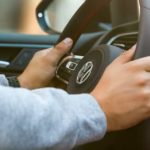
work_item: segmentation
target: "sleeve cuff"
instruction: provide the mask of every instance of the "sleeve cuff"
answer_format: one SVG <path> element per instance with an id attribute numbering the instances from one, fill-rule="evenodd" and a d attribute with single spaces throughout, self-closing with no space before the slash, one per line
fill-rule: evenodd
<path id="1" fill-rule="evenodd" d="M 3 86 L 9 86 L 8 80 L 7 79 L 5 75 L 0 74 L 0 85 Z"/>

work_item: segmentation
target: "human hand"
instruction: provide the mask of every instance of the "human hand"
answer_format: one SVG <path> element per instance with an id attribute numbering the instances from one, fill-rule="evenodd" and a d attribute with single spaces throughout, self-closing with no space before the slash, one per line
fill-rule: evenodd
<path id="1" fill-rule="evenodd" d="M 53 48 L 48 49 L 37 52 L 33 57 L 31 61 L 25 70 L 18 78 L 19 81 L 21 86 L 22 87 L 30 89 L 34 89 L 48 86 L 52 78 L 54 77 L 57 66 L 58 63 L 64 54 L 67 53 L 72 46 L 73 42 L 70 38 L 66 38 L 66 39 L 57 45 Z"/>
<path id="2" fill-rule="evenodd" d="M 91 93 L 96 99 L 105 113 L 106 115 L 108 127 L 108 131 L 113 131 L 117 130 L 126 129 L 133 126 L 146 119 L 150 116 L 150 75 L 149 70 L 150 72 L 150 57 L 142 58 L 137 60 L 131 61 L 133 57 L 135 51 L 135 47 L 132 48 L 132 49 L 126 52 L 116 59 L 113 63 L 108 66 L 101 79 L 95 89 Z"/>

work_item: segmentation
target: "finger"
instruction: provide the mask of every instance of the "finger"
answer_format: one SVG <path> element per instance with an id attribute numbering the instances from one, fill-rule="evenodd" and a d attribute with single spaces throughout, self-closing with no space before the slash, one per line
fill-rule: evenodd
<path id="1" fill-rule="evenodd" d="M 131 62 L 135 67 L 139 67 L 138 68 L 148 72 L 150 72 L 150 56 L 149 56 L 135 60 Z"/>
<path id="2" fill-rule="evenodd" d="M 132 60 L 133 57 L 135 53 L 136 45 L 135 45 L 129 50 L 124 52 L 116 59 L 115 59 L 113 63 L 114 63 L 117 64 L 115 63 L 120 64 L 124 64 Z"/>
<path id="3" fill-rule="evenodd" d="M 56 64 L 57 64 L 64 55 L 69 51 L 73 44 L 73 40 L 69 38 L 67 38 L 65 39 L 54 47 L 49 49 L 48 48 L 47 55 L 48 60 Z"/>
<path id="4" fill-rule="evenodd" d="M 73 44 L 73 40 L 71 38 L 67 38 L 65 39 L 54 47 L 54 50 L 60 58 L 69 51 Z"/>

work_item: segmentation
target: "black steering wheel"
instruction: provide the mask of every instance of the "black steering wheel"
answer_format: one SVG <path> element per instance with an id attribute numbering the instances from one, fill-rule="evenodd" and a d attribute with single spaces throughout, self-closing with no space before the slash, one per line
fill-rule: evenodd
<path id="1" fill-rule="evenodd" d="M 57 70 L 56 75 L 59 79 L 63 80 L 64 82 L 68 84 L 68 92 L 73 94 L 82 93 L 88 93 L 94 89 L 105 69 L 111 62 L 123 52 L 123 50 L 119 48 L 113 46 L 103 45 L 99 45 L 93 49 L 90 49 L 87 55 L 83 57 L 81 56 L 75 56 L 70 60 L 66 59 L 66 57 L 70 55 L 71 51 L 67 55 L 60 64 Z M 65 38 L 66 37 L 70 37 L 74 40 L 74 45 L 80 36 L 86 28 L 96 17 L 99 13 L 103 13 L 104 11 L 105 6 L 109 4 L 111 0 L 101 0 L 103 1 L 97 0 L 86 0 L 84 3 L 72 18 L 64 30 L 60 37 L 58 41 L 59 42 Z M 148 29 L 147 25 L 149 20 L 144 17 L 148 17 L 148 16 L 145 12 L 141 11 L 142 13 L 141 26 L 144 24 L 144 28 L 142 27 L 141 27 L 140 31 L 140 38 L 139 38 L 137 50 L 135 58 L 137 58 L 149 55 L 149 51 L 144 51 L 144 49 L 147 49 L 146 45 L 148 45 L 144 43 L 149 43 L 147 38 L 146 38 L 143 43 L 143 38 L 146 36 L 145 33 L 148 34 L 148 32 L 143 30 Z M 149 4 L 148 0 L 141 0 L 141 5 L 144 9 L 144 6 Z M 69 79 L 70 74 L 71 74 L 71 78 Z M 147 28 L 145 28 L 146 25 Z"/>
<path id="2" fill-rule="evenodd" d="M 71 53 L 71 52 L 66 56 L 62 60 L 57 70 L 57 77 L 67 83 L 68 83 L 68 92 L 73 94 L 78 93 L 87 93 L 91 91 L 95 87 L 107 65 L 109 64 L 124 51 L 119 48 L 113 46 L 103 45 L 98 45 L 96 48 L 92 49 L 83 57 L 75 57 L 69 60 L 68 57 Z M 89 150 L 94 148 L 104 150 L 133 150 L 150 150 L 150 146 L 149 142 L 150 136 L 150 120 L 148 120 L 133 128 L 123 131 L 112 133 L 107 134 L 105 138 L 101 141 L 84 147 L 83 149 Z M 58 42 L 62 40 L 67 37 L 71 37 L 74 41 L 74 45 L 78 39 L 85 29 L 88 24 L 92 22 L 98 13 L 102 13 L 104 6 L 108 4 L 112 0 L 86 0 L 85 2 L 73 17 L 66 27 L 62 34 L 61 34 L 60 38 Z M 138 40 L 136 53 L 135 55 L 135 59 L 146 56 L 150 56 L 150 50 L 149 52 L 150 44 L 149 40 L 150 38 L 150 29 L 149 31 L 150 23 L 150 0 L 140 0 L 141 8 L 141 16 L 139 36 Z M 68 74 L 72 73 L 71 77 L 68 81 Z"/>
<path id="3" fill-rule="evenodd" d="M 66 59 L 66 57 L 70 55 L 71 51 L 70 52 L 61 62 L 57 70 L 56 75 L 58 78 L 62 80 L 68 84 L 68 92 L 73 94 L 80 93 L 87 93 L 94 89 L 107 65 L 111 63 L 117 56 L 121 54 L 123 50 L 119 48 L 111 46 L 103 45 L 104 46 L 99 46 L 94 49 L 89 50 L 89 52 L 84 58 L 81 56 L 75 56 L 70 60 Z M 65 37 L 69 37 L 73 39 L 75 45 L 76 42 L 80 36 L 84 31 L 89 24 L 96 18 L 98 14 L 103 12 L 105 7 L 109 4 L 111 0 L 101 0 L 103 1 L 97 0 L 86 0 L 84 3 L 72 18 L 64 30 L 60 37 L 58 41 L 59 42 L 65 38 Z M 72 74 L 70 79 L 68 79 L 69 75 L 70 72 Z"/>

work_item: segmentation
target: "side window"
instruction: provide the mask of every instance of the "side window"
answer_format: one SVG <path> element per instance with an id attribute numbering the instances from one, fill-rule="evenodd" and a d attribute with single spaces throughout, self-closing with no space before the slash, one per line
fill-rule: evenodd
<path id="1" fill-rule="evenodd" d="M 0 33 L 17 33 L 34 34 L 44 34 L 44 33 L 40 28 L 36 20 L 35 11 L 35 10 L 37 6 L 41 0 L 0 0 Z"/>
<path id="2" fill-rule="evenodd" d="M 84 0 L 54 0 L 48 8 L 47 12 L 46 10 L 46 15 L 48 19 L 48 24 L 53 30 L 58 32 L 62 32 L 66 25 L 74 14 L 82 4 L 82 3 L 86 1 Z"/>
<path id="3" fill-rule="evenodd" d="M 21 0 L 0 0 L 0 32 L 13 32 L 17 30 L 19 26 L 18 21 L 19 23 L 20 18 L 19 13 L 20 15 L 22 7 L 21 2 Z"/>

